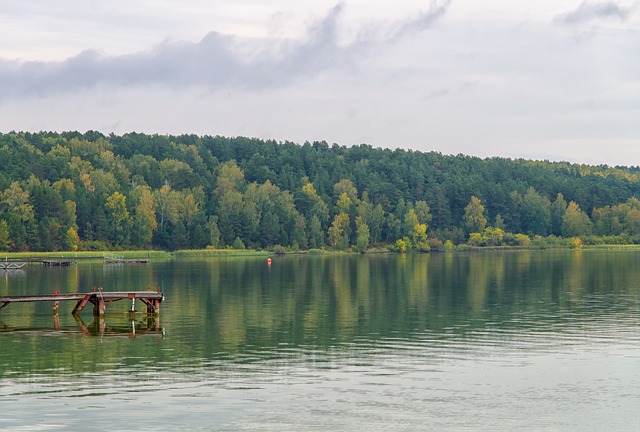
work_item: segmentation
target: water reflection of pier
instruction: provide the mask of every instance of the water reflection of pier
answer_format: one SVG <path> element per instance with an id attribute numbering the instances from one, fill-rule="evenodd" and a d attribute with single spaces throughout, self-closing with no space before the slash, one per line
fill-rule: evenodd
<path id="1" fill-rule="evenodd" d="M 164 336 L 164 329 L 160 324 L 160 320 L 155 316 L 148 316 L 144 319 L 140 320 L 130 319 L 128 324 L 111 325 L 107 323 L 104 317 L 94 317 L 94 320 L 88 325 L 82 320 L 81 316 L 77 315 L 74 317 L 78 327 L 61 327 L 58 316 L 54 316 L 53 328 L 45 327 L 11 327 L 6 325 L 0 321 L 0 333 L 19 333 L 40 334 L 44 335 L 54 333 L 76 333 L 79 331 L 87 336 L 98 336 L 102 337 L 121 336 L 133 337 L 148 336 Z"/>
<path id="2" fill-rule="evenodd" d="M 122 325 L 118 326 L 112 325 L 108 325 L 106 321 L 103 317 L 94 317 L 93 322 L 87 326 L 79 315 L 73 315 L 76 321 L 80 330 L 87 336 L 124 336 L 133 337 L 145 335 L 157 335 L 164 336 L 164 330 L 161 326 L 158 317 L 152 316 L 147 316 L 146 319 L 137 321 L 133 320 L 129 320 L 129 325 Z"/>

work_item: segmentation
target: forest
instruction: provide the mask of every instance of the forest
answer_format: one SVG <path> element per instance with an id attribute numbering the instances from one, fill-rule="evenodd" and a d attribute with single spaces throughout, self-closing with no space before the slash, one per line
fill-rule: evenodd
<path id="1" fill-rule="evenodd" d="M 426 251 L 465 246 L 532 246 L 640 243 L 640 168 L 599 166 L 505 158 L 488 158 L 372 147 L 366 144 L 350 147 L 318 142 L 300 144 L 241 137 L 182 135 L 178 136 L 131 133 L 119 135 L 92 132 L 12 132 L 0 135 L 0 251 L 72 251 L 83 250 L 244 248 L 286 251 L 329 249 L 364 252 L 370 250 Z"/>

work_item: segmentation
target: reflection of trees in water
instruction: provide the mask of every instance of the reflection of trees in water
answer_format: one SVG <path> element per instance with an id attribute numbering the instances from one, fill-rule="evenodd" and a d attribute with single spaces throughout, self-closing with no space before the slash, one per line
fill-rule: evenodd
<path id="1" fill-rule="evenodd" d="M 503 330 L 553 328 L 575 322 L 591 323 L 605 312 L 636 313 L 639 301 L 640 253 L 587 250 L 459 253 L 403 255 L 288 256 L 274 258 L 270 267 L 264 258 L 245 258 L 192 261 L 179 260 L 139 267 L 134 271 L 112 272 L 107 279 L 100 268 L 79 266 L 78 275 L 59 274 L 60 281 L 52 277 L 56 272 L 15 279 L 16 285 L 38 283 L 61 286 L 66 283 L 84 290 L 90 281 L 101 281 L 136 290 L 160 286 L 167 297 L 161 308 L 160 318 L 169 335 L 158 345 L 137 345 L 109 344 L 107 355 L 127 355 L 171 361 L 181 358 L 209 359 L 237 353 L 263 358 L 270 355 L 281 355 L 283 347 L 302 348 L 306 346 L 331 348 L 360 339 L 419 338 L 430 335 L 470 337 L 488 328 Z M 34 337 L 11 347 L 24 357 L 25 367 L 56 367 L 58 360 L 37 358 L 33 354 L 45 341 L 61 354 L 68 351 L 84 362 L 100 358 L 100 346 L 90 342 L 78 353 L 73 350 L 78 341 L 73 338 L 57 338 L 57 345 Z M 33 328 L 48 326 L 51 310 L 27 304 L 1 317 L 8 327 Z M 129 333 L 130 322 L 109 314 L 104 323 L 85 325 L 91 334 Z M 66 310 L 60 309 L 63 332 L 71 328 L 77 333 L 78 327 L 70 326 Z M 137 316 L 135 329 L 146 328 Z"/>
<path id="2" fill-rule="evenodd" d="M 214 300 L 209 315 L 216 317 L 218 335 L 226 347 L 240 348 L 245 345 L 273 345 L 283 341 L 297 344 L 324 343 L 370 334 L 407 336 L 417 331 L 441 331 L 448 328 L 471 328 L 484 325 L 489 317 L 494 325 L 511 325 L 512 317 L 519 313 L 543 313 L 545 308 L 571 308 L 576 296 L 630 289 L 627 281 L 637 280 L 640 267 L 636 266 L 639 254 L 613 254 L 588 251 L 527 251 L 522 252 L 490 252 L 459 254 L 401 255 L 279 258 L 268 276 L 250 266 L 230 279 L 223 275 L 222 280 L 233 282 L 216 287 L 218 298 Z M 628 272 L 615 271 L 621 264 Z"/>

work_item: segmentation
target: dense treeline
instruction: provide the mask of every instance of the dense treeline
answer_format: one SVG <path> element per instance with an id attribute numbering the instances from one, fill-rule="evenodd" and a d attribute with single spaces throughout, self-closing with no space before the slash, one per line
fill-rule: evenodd
<path id="1" fill-rule="evenodd" d="M 640 169 L 492 158 L 483 159 L 461 155 L 447 156 L 433 152 L 379 149 L 364 145 L 349 148 L 320 142 L 299 144 L 254 139 L 188 135 L 176 136 L 132 134 L 117 136 L 91 132 L 0 134 L 0 250 L 25 250 L 42 251 L 88 249 L 152 248 L 173 249 L 213 247 L 366 249 L 374 245 L 388 244 L 400 249 L 428 250 L 446 244 L 473 244 L 482 245 L 542 243 L 561 238 L 628 243 L 640 242 Z"/>

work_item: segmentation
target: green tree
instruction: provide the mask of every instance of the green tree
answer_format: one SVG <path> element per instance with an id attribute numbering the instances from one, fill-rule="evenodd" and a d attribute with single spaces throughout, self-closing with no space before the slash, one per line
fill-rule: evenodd
<path id="1" fill-rule="evenodd" d="M 624 229 L 627 234 L 631 236 L 636 236 L 640 234 L 640 210 L 634 207 L 630 207 L 625 214 L 624 219 Z"/>
<path id="2" fill-rule="evenodd" d="M 71 227 L 67 231 L 63 245 L 63 249 L 67 251 L 77 251 L 79 247 L 80 243 L 80 239 L 75 229 Z"/>
<path id="3" fill-rule="evenodd" d="M 428 252 L 430 248 L 427 238 L 427 224 L 417 223 L 414 227 L 411 240 L 413 248 L 419 251 Z"/>
<path id="4" fill-rule="evenodd" d="M 130 217 L 126 203 L 126 197 L 121 193 L 116 191 L 106 199 L 105 207 L 108 213 L 108 217 L 111 223 L 110 228 L 110 240 L 117 246 L 123 246 L 129 244 L 130 226 Z"/>
<path id="5" fill-rule="evenodd" d="M 357 214 L 362 217 L 364 221 L 370 229 L 370 243 L 378 243 L 382 241 L 382 235 L 385 219 L 385 212 L 381 204 L 374 205 L 369 199 L 369 196 L 367 192 L 363 192 L 363 196 L 358 205 L 357 210 Z"/>
<path id="6" fill-rule="evenodd" d="M 482 232 L 486 228 L 487 220 L 484 214 L 485 209 L 480 200 L 476 196 L 472 196 L 469 203 L 465 208 L 465 212 L 463 218 L 465 227 L 468 233 L 478 232 L 478 233 Z"/>
<path id="7" fill-rule="evenodd" d="M 75 185 L 72 180 L 67 178 L 63 178 L 55 182 L 52 186 L 54 190 L 56 190 L 64 200 L 73 200 L 75 196 Z"/>
<path id="8" fill-rule="evenodd" d="M 76 211 L 77 205 L 75 201 L 70 200 L 66 200 L 63 204 L 63 211 L 59 218 L 64 226 L 71 227 L 75 230 L 77 229 L 77 218 Z"/>
<path id="9" fill-rule="evenodd" d="M 247 207 L 245 206 L 243 193 L 245 185 L 244 174 L 235 161 L 233 160 L 222 164 L 218 168 L 217 185 L 214 194 L 217 198 L 218 202 L 217 208 L 218 224 L 221 233 L 221 237 L 223 244 L 232 245 L 236 238 L 243 234 L 243 213 L 246 217 L 247 211 Z"/>
<path id="10" fill-rule="evenodd" d="M 237 164 L 235 160 L 231 160 L 218 166 L 217 185 L 214 193 L 219 197 L 233 191 L 242 191 L 245 183 L 244 174 Z"/>
<path id="11" fill-rule="evenodd" d="M 209 219 L 209 229 L 210 237 L 209 244 L 214 248 L 219 248 L 221 245 L 220 238 L 221 234 L 217 224 L 218 218 L 217 216 L 211 216 Z"/>
<path id="12" fill-rule="evenodd" d="M 38 230 L 41 243 L 42 250 L 47 251 L 58 251 L 63 249 L 65 240 L 63 237 L 62 227 L 58 220 L 54 218 L 45 218 L 40 221 Z"/>
<path id="13" fill-rule="evenodd" d="M 357 195 L 357 189 L 353 184 L 351 180 L 346 179 L 342 179 L 334 185 L 334 196 L 338 198 L 343 194 L 347 194 L 346 195 L 352 203 L 357 203 L 358 198 Z"/>
<path id="14" fill-rule="evenodd" d="M 404 217 L 403 230 L 402 234 L 406 237 L 412 236 L 414 232 L 415 226 L 419 224 L 418 218 L 415 210 L 412 208 L 407 211 Z"/>
<path id="15" fill-rule="evenodd" d="M 587 215 L 581 210 L 579 205 L 573 201 L 571 201 L 568 206 L 563 217 L 562 232 L 563 236 L 568 238 L 571 237 L 577 237 L 591 234 L 593 230 L 593 226 L 591 221 Z"/>
<path id="16" fill-rule="evenodd" d="M 364 221 L 363 217 L 359 216 L 356 219 L 356 250 L 362 253 L 365 252 L 369 245 L 370 235 L 369 227 Z"/>
<path id="17" fill-rule="evenodd" d="M 562 223 L 563 217 L 567 207 L 567 204 L 562 193 L 557 193 L 556 198 L 551 205 L 550 212 L 551 210 L 551 233 L 558 236 L 562 235 Z"/>
<path id="18" fill-rule="evenodd" d="M 245 245 L 241 239 L 239 238 L 241 237 L 236 237 L 232 245 L 233 249 L 239 250 L 243 250 L 245 249 Z"/>
<path id="19" fill-rule="evenodd" d="M 185 189 L 178 193 L 177 214 L 179 220 L 184 224 L 188 231 L 191 230 L 196 220 L 200 207 L 198 200 L 192 191 Z"/>
<path id="20" fill-rule="evenodd" d="M 330 246 L 339 250 L 346 249 L 349 245 L 349 241 L 350 235 L 349 231 L 350 223 L 349 216 L 345 213 L 338 213 L 335 217 L 328 231 L 328 237 Z"/>
<path id="21" fill-rule="evenodd" d="M 231 191 L 224 194 L 219 201 L 218 212 L 218 225 L 221 232 L 221 236 L 223 244 L 231 245 L 235 239 L 237 237 L 242 233 L 242 221 L 241 216 L 244 206 L 242 193 L 235 191 Z"/>
<path id="22" fill-rule="evenodd" d="M 394 213 L 389 213 L 386 215 L 385 222 L 383 232 L 383 239 L 388 243 L 393 243 L 402 237 L 402 223 L 400 219 L 396 217 Z"/>
<path id="23" fill-rule="evenodd" d="M 18 182 L 14 180 L 11 185 L 0 194 L 0 203 L 8 212 L 17 214 L 22 221 L 26 222 L 34 217 L 33 207 L 29 202 L 29 192 L 23 190 Z"/>
<path id="24" fill-rule="evenodd" d="M 157 229 L 158 224 L 156 219 L 155 202 L 153 195 L 149 186 L 141 185 L 134 188 L 130 195 L 133 199 L 135 206 L 131 236 L 132 243 L 138 247 L 147 247 L 151 244 L 154 231 Z"/>
<path id="25" fill-rule="evenodd" d="M 306 249 L 308 245 L 308 239 L 306 229 L 306 220 L 303 215 L 300 214 L 298 213 L 293 216 L 294 222 L 293 227 L 290 238 L 291 244 L 295 249 L 300 248 Z"/>
<path id="26" fill-rule="evenodd" d="M 425 201 L 420 200 L 416 202 L 414 208 L 419 223 L 426 225 L 427 230 L 430 225 L 432 220 L 432 216 L 430 211 L 430 207 L 428 205 Z"/>
<path id="27" fill-rule="evenodd" d="M 176 222 L 172 224 L 174 228 L 170 231 L 169 238 L 169 248 L 173 250 L 184 249 L 189 247 L 189 238 L 187 230 L 184 224 L 181 220 L 177 220 Z"/>
<path id="28" fill-rule="evenodd" d="M 505 207 L 501 214 L 504 219 L 505 229 L 510 232 L 518 233 L 522 232 L 521 221 L 521 207 L 523 203 L 523 196 L 516 190 L 510 192 L 507 198 Z"/>
<path id="29" fill-rule="evenodd" d="M 9 236 L 9 228 L 7 222 L 4 220 L 0 220 L 0 251 L 9 251 L 11 247 L 11 240 Z"/>
<path id="30" fill-rule="evenodd" d="M 309 246 L 312 248 L 322 248 L 325 244 L 325 237 L 323 229 L 320 220 L 318 216 L 314 214 L 311 220 L 309 230 Z"/>
<path id="31" fill-rule="evenodd" d="M 504 232 L 502 229 L 495 227 L 487 227 L 482 234 L 482 242 L 488 246 L 497 246 L 501 245 L 504 237 Z"/>
<path id="32" fill-rule="evenodd" d="M 186 188 L 194 187 L 198 185 L 198 181 L 197 177 L 190 166 L 185 162 L 174 159 L 165 159 L 160 162 L 160 170 L 162 177 L 167 184 L 171 185 L 173 189 L 180 191 Z"/>
<path id="33" fill-rule="evenodd" d="M 548 234 L 549 229 L 551 222 L 551 204 L 548 198 L 541 195 L 531 186 L 524 195 L 521 207 L 521 227 L 524 232 L 531 235 L 539 235 L 544 236 Z"/>
<path id="34" fill-rule="evenodd" d="M 173 221 L 177 220 L 178 210 L 177 211 L 179 197 L 178 193 L 172 190 L 169 185 L 165 184 L 160 189 L 153 192 L 155 203 L 155 209 L 157 214 L 159 226 L 162 227 L 166 221 Z"/>
<path id="35" fill-rule="evenodd" d="M 296 205 L 307 220 L 311 220 L 315 214 L 322 225 L 327 224 L 329 217 L 329 210 L 327 205 L 318 194 L 313 184 L 309 182 L 306 176 L 303 180 L 303 185 L 301 188 L 301 192 L 296 200 Z"/>
<path id="36" fill-rule="evenodd" d="M 353 206 L 353 202 L 346 192 L 343 192 L 338 198 L 338 199 L 336 203 L 336 209 L 338 213 L 340 213 L 351 214 Z"/>
<path id="37" fill-rule="evenodd" d="M 410 247 L 410 240 L 407 238 L 403 238 L 401 239 L 397 239 L 395 243 L 394 242 L 395 250 L 401 253 L 405 253 Z"/>

